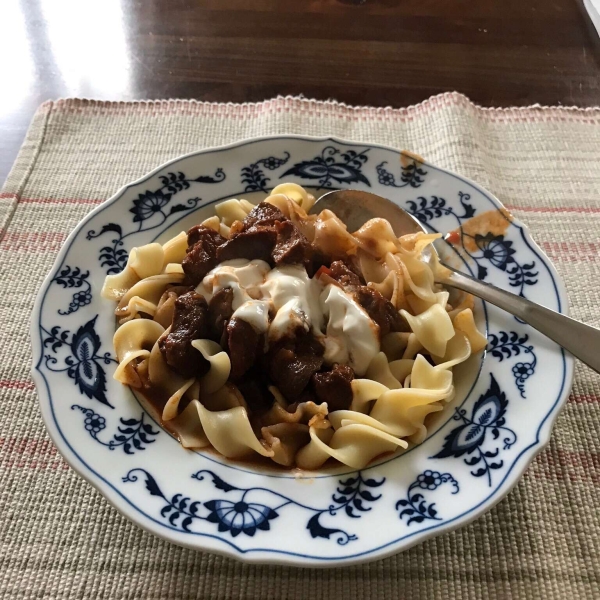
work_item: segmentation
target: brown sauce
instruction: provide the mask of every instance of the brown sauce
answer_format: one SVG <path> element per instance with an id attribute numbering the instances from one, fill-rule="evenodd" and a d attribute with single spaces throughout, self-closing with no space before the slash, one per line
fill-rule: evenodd
<path id="1" fill-rule="evenodd" d="M 444 239 L 454 245 L 461 245 L 470 252 L 476 252 L 478 249 L 474 238 L 478 235 L 483 236 L 490 234 L 497 236 L 504 235 L 506 231 L 512 222 L 513 218 L 510 212 L 503 208 L 485 212 L 462 223 L 461 227 L 463 235 L 461 237 L 461 230 L 456 229 L 448 233 Z"/>

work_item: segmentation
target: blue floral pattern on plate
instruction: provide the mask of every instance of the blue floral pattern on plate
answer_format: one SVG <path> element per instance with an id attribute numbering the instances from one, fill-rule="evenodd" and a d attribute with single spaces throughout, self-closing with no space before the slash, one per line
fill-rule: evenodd
<path id="1" fill-rule="evenodd" d="M 146 415 L 143 411 L 139 419 L 131 418 L 126 419 L 121 416 L 120 423 L 117 427 L 117 431 L 108 442 L 102 441 L 98 436 L 106 427 L 106 419 L 91 409 L 76 404 L 71 406 L 72 410 L 78 409 L 85 415 L 84 424 L 85 429 L 93 439 L 110 450 L 121 447 L 125 454 L 134 454 L 136 450 L 144 450 L 146 445 L 155 442 L 153 438 L 159 434 L 159 431 L 154 429 L 150 423 L 145 422 Z"/>
<path id="2" fill-rule="evenodd" d="M 68 315 L 76 311 L 80 308 L 89 305 L 92 300 L 91 286 L 88 280 L 89 275 L 89 271 L 85 271 L 77 267 L 73 268 L 67 265 L 52 280 L 65 289 L 78 289 L 73 294 L 67 310 L 58 309 L 58 314 L 63 315 Z"/>
<path id="3" fill-rule="evenodd" d="M 38 297 L 32 318 L 33 370 L 43 414 L 53 438 L 72 466 L 104 492 L 130 519 L 171 541 L 248 560 L 303 565 L 342 564 L 380 557 L 402 549 L 431 534 L 464 524 L 503 495 L 550 433 L 550 424 L 567 395 L 573 364 L 560 350 L 539 344 L 538 334 L 492 306 L 477 311 L 482 325 L 490 331 L 487 355 L 474 358 L 465 382 L 457 381 L 457 394 L 423 443 L 397 456 L 385 457 L 358 473 L 346 468 L 299 474 L 287 471 L 265 471 L 242 462 L 232 463 L 209 452 L 187 452 L 142 409 L 133 393 L 112 378 L 116 363 L 111 352 L 115 323 L 112 303 L 101 300 L 99 292 L 106 274 L 121 271 L 131 248 L 155 241 L 162 242 L 213 213 L 213 203 L 248 193 L 264 193 L 283 180 L 317 188 L 356 187 L 387 196 L 409 210 L 433 231 L 466 233 L 463 226 L 470 218 L 502 207 L 488 193 L 467 180 L 385 147 L 334 140 L 285 136 L 253 141 L 181 157 L 128 187 L 87 216 L 62 251 Z M 501 236 L 483 233 L 468 239 L 470 252 L 448 246 L 446 252 L 482 278 L 560 310 L 566 298 L 555 271 L 518 221 L 512 221 Z M 526 386 L 534 375 L 536 386 Z M 140 478 L 145 485 L 131 485 Z"/>
<path id="4" fill-rule="evenodd" d="M 424 494 L 437 490 L 443 484 L 450 483 L 453 487 L 452 494 L 457 494 L 459 490 L 458 482 L 448 473 L 442 473 L 428 469 L 419 475 L 413 483 L 408 487 L 406 499 L 400 499 L 396 504 L 396 509 L 400 510 L 399 515 L 399 519 L 407 518 L 407 525 L 414 523 L 421 523 L 426 520 L 442 520 L 438 513 L 435 503 L 427 500 Z"/>
<path id="5" fill-rule="evenodd" d="M 290 157 L 290 153 L 286 152 L 281 158 L 271 156 L 260 159 L 248 166 L 244 167 L 241 171 L 241 182 L 245 185 L 244 192 L 250 192 L 261 191 L 268 192 L 267 185 L 271 179 L 265 175 L 263 168 L 268 170 L 273 171 L 286 164 Z"/>
<path id="6" fill-rule="evenodd" d="M 341 480 L 327 508 L 316 508 L 300 502 L 280 493 L 263 488 L 241 488 L 228 483 L 210 470 L 203 470 L 193 474 L 191 478 L 201 481 L 208 477 L 212 481 L 214 488 L 227 494 L 231 493 L 233 498 L 215 498 L 191 501 L 189 497 L 178 493 L 169 498 L 164 494 L 153 476 L 144 469 L 134 468 L 123 478 L 123 482 L 137 482 L 139 472 L 145 477 L 145 486 L 150 495 L 162 498 L 164 504 L 159 514 L 168 521 L 171 526 L 179 527 L 186 532 L 191 532 L 190 527 L 195 520 L 209 522 L 217 525 L 218 532 L 227 532 L 234 538 L 241 534 L 252 537 L 259 531 L 270 531 L 271 521 L 279 517 L 281 510 L 290 505 L 300 508 L 311 515 L 305 528 L 312 538 L 335 539 L 340 546 L 359 539 L 356 535 L 343 529 L 324 527 L 319 520 L 325 515 L 334 516 L 341 512 L 352 518 L 360 518 L 360 514 L 372 510 L 368 504 L 380 499 L 382 494 L 374 494 L 371 490 L 384 485 L 385 479 L 377 480 L 363 477 L 360 472 L 345 480 Z M 251 500 L 252 494 L 257 492 L 268 495 L 272 504 L 270 506 Z"/>
<path id="7" fill-rule="evenodd" d="M 80 392 L 89 398 L 93 398 L 105 405 L 114 408 L 106 396 L 106 375 L 102 364 L 109 365 L 114 361 L 109 351 L 98 355 L 101 345 L 101 341 L 95 330 L 96 317 L 81 326 L 74 334 L 56 325 L 49 330 L 42 328 L 44 336 L 43 347 L 50 350 L 51 354 L 45 354 L 44 359 L 45 365 L 48 370 L 56 373 L 63 372 L 78 386 Z M 60 359 L 56 357 L 63 347 L 68 349 L 67 354 Z"/>
<path id="8" fill-rule="evenodd" d="M 528 344 L 529 338 L 528 334 L 520 334 L 515 331 L 508 332 L 502 331 L 497 334 L 490 334 L 488 348 L 490 354 L 501 362 L 505 359 L 520 356 L 521 360 L 517 362 L 513 365 L 512 370 L 516 385 L 522 398 L 526 398 L 525 391 L 525 382 L 534 374 L 537 363 L 537 357 L 533 345 Z M 531 360 L 525 360 L 524 356 L 528 356 Z"/>
<path id="9" fill-rule="evenodd" d="M 338 184 L 362 183 L 370 187 L 369 179 L 363 174 L 363 168 L 368 159 L 368 149 L 357 151 L 350 149 L 343 150 L 333 146 L 327 146 L 316 156 L 311 160 L 305 160 L 295 164 L 281 175 L 280 179 L 291 176 L 295 176 L 308 182 L 317 182 L 320 188 L 327 188 L 334 182 Z"/>
<path id="10" fill-rule="evenodd" d="M 505 425 L 508 400 L 505 394 L 501 391 L 495 377 L 491 375 L 491 383 L 489 389 L 474 404 L 469 417 L 466 409 L 457 409 L 453 420 L 461 421 L 461 425 L 451 430 L 446 437 L 442 448 L 433 458 L 461 457 L 466 454 L 471 457 L 463 459 L 465 463 L 471 467 L 479 465 L 471 474 L 476 477 L 487 476 L 488 485 L 492 486 L 492 471 L 500 469 L 504 466 L 504 461 L 498 458 L 500 453 L 500 446 L 495 443 L 502 433 L 502 450 L 508 450 L 517 440 L 517 436 L 514 431 Z"/>

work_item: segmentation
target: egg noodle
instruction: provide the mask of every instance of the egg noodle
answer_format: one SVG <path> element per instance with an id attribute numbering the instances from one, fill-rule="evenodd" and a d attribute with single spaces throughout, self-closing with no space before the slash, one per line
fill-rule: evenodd
<path id="1" fill-rule="evenodd" d="M 285 466 L 316 470 L 331 458 L 358 470 L 379 456 L 422 442 L 426 435 L 426 416 L 442 410 L 454 395 L 452 368 L 486 347 L 485 337 L 475 328 L 472 297 L 463 293 L 455 307 L 449 304 L 449 293 L 434 281 L 433 267 L 422 259 L 423 250 L 441 235 L 420 233 L 396 237 L 386 219 L 372 219 L 352 234 L 335 214 L 326 209 L 317 216 L 306 215 L 316 199 L 299 185 L 288 183 L 277 186 L 264 202 L 275 206 L 322 255 L 346 261 L 371 289 L 382 295 L 402 317 L 403 330 L 383 334 L 378 325 L 350 293 L 322 268 L 310 277 L 304 264 L 276 264 L 260 259 L 239 258 L 223 261 L 210 270 L 194 290 L 208 302 L 219 292 L 231 289 L 231 319 L 245 321 L 260 338 L 264 351 L 293 331 L 307 332 L 321 346 L 323 369 L 338 365 L 350 366 L 355 376 L 348 383 L 351 395 L 347 407 L 330 411 L 327 402 L 306 394 L 292 402 L 272 380 L 268 385 L 269 405 L 255 411 L 231 378 L 235 347 L 214 339 L 194 339 L 190 342 L 198 362 L 206 365 L 204 375 L 187 377 L 167 363 L 160 341 L 170 334 L 179 296 L 190 288 L 182 264 L 188 252 L 188 235 L 184 231 L 164 244 L 152 243 L 132 250 L 123 272 L 107 276 L 101 295 L 118 303 L 115 313 L 119 322 L 113 341 L 119 363 L 114 378 L 156 400 L 163 424 L 177 436 L 184 448 L 213 448 L 228 459 L 244 459 L 256 453 Z M 201 224 L 229 241 L 255 206 L 246 200 L 230 199 L 215 206 L 215 214 Z"/>

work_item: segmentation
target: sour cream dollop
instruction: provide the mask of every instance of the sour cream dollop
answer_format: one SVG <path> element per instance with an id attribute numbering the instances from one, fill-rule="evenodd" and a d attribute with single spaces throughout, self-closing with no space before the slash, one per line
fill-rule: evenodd
<path id="1" fill-rule="evenodd" d="M 303 266 L 295 265 L 285 265 L 271 269 L 267 262 L 257 260 L 236 259 L 222 263 L 208 273 L 196 290 L 209 301 L 219 290 L 229 287 L 233 292 L 233 316 L 249 323 L 260 333 L 266 333 L 269 343 L 294 332 L 298 327 L 311 332 L 325 346 L 324 361 L 329 365 L 334 363 L 349 364 L 358 376 L 364 375 L 372 359 L 380 350 L 379 329 L 366 312 L 352 297 L 335 284 L 323 285 L 319 278 L 310 278 Z"/>

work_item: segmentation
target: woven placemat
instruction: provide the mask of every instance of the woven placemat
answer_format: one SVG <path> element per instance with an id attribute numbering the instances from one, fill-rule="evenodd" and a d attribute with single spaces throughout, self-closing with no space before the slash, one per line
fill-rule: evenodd
<path id="1" fill-rule="evenodd" d="M 68 233 L 91 209 L 127 183 L 180 154 L 259 135 L 290 133 L 337 136 L 363 142 L 377 142 L 415 151 L 437 164 L 476 180 L 496 194 L 523 221 L 554 262 L 569 289 L 572 315 L 599 326 L 600 266 L 600 109 L 527 108 L 523 109 L 481 109 L 459 94 L 445 94 L 408 109 L 355 108 L 336 103 L 284 98 L 243 105 L 174 101 L 123 103 L 68 100 L 44 103 L 35 116 L 22 149 L 0 197 L 2 291 L 0 298 L 0 596 L 4 598 L 109 598 L 277 598 L 478 599 L 534 598 L 555 599 L 600 597 L 600 377 L 578 364 L 572 395 L 557 421 L 549 447 L 538 456 L 509 496 L 476 522 L 390 558 L 362 566 L 324 570 L 245 565 L 229 559 L 173 546 L 133 526 L 67 466 L 49 439 L 41 419 L 30 374 L 29 320 L 36 292 Z"/>

